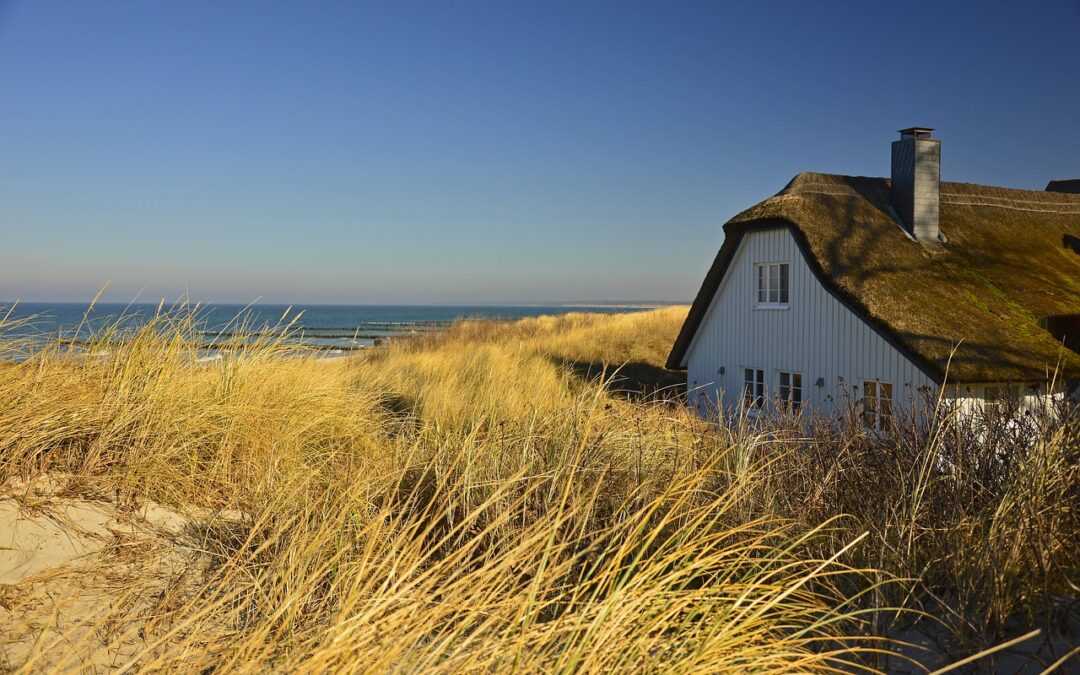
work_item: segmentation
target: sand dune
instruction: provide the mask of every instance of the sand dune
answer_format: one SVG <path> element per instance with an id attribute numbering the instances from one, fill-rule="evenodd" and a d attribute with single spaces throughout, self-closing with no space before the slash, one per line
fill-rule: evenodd
<path id="1" fill-rule="evenodd" d="M 0 667 L 29 666 L 34 670 L 71 669 L 114 669 L 155 647 L 146 637 L 165 604 L 180 601 L 196 588 L 209 560 L 195 539 L 211 513 L 183 514 L 150 501 L 130 506 L 99 494 L 69 476 L 49 476 L 29 482 L 10 482 L 0 489 L 0 635 L 5 636 L 0 652 Z M 104 625 L 111 627 L 106 635 L 101 631 Z"/>

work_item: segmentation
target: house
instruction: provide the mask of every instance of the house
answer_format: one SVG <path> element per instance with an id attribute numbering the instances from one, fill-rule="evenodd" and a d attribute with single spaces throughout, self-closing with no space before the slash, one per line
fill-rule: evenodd
<path id="1" fill-rule="evenodd" d="M 834 410 L 845 399 L 861 406 L 866 423 L 876 427 L 888 424 L 895 409 L 919 398 L 919 392 L 941 392 L 965 406 L 1010 395 L 1031 406 L 1075 386 L 1080 374 L 1080 180 L 1052 181 L 1043 192 L 940 181 L 940 143 L 927 128 L 909 128 L 892 144 L 892 179 L 800 173 L 780 192 L 734 217 L 724 225 L 725 239 L 706 277 L 670 354 L 667 367 L 686 370 L 690 402 L 704 412 L 762 412 L 780 408 Z"/>

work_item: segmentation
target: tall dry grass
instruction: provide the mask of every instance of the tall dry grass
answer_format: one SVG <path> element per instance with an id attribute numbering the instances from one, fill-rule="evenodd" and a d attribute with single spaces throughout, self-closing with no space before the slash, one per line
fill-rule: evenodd
<path id="1" fill-rule="evenodd" d="M 599 363 L 631 347 L 625 335 L 641 329 L 661 336 L 678 322 L 679 310 L 632 317 L 539 319 L 508 326 L 464 323 L 445 336 L 348 359 L 319 360 L 273 340 L 253 345 L 239 338 L 214 362 L 199 361 L 196 315 L 165 313 L 141 329 L 112 326 L 79 351 L 55 343 L 26 360 L 0 367 L 0 481 L 45 474 L 68 475 L 133 505 L 145 500 L 240 511 L 242 519 L 205 526 L 196 545 L 210 560 L 183 592 L 172 593 L 146 616 L 99 614 L 100 629 L 80 632 L 57 661 L 51 644 L 36 645 L 16 668 L 72 667 L 90 660 L 138 670 L 465 671 L 566 671 L 626 669 L 664 671 L 827 670 L 870 656 L 879 645 L 864 638 L 864 620 L 840 592 L 841 585 L 874 583 L 846 562 L 848 540 L 829 521 L 814 527 L 744 509 L 753 476 L 731 459 L 731 449 L 676 407 L 631 402 L 565 367 L 577 348 L 610 334 L 613 343 L 585 354 Z M 659 349 L 664 337 L 652 337 L 641 349 Z"/>
<path id="2" fill-rule="evenodd" d="M 991 463 L 957 420 L 876 439 L 834 420 L 722 425 L 697 420 L 678 404 L 677 377 L 660 368 L 686 309 L 670 308 L 635 315 L 545 317 L 510 323 L 474 322 L 350 358 L 322 360 L 264 335 L 253 343 L 237 335 L 214 362 L 199 361 L 197 312 L 166 312 L 137 330 L 119 322 L 79 351 L 55 343 L 26 360 L 0 367 L 0 482 L 47 473 L 71 475 L 134 506 L 147 498 L 171 505 L 236 510 L 245 517 L 204 527 L 196 546 L 211 561 L 149 616 L 98 619 L 111 630 L 86 633 L 70 650 L 70 666 L 88 653 L 114 655 L 112 665 L 145 670 L 578 671 L 611 670 L 737 672 L 827 671 L 875 666 L 893 607 L 956 606 L 952 632 L 972 638 L 966 653 L 1018 611 L 1041 617 L 1078 595 L 1077 448 L 1075 426 L 1049 424 L 1037 443 L 995 448 Z M 48 649 L 42 644 L 28 661 L 12 667 L 42 668 Z"/>

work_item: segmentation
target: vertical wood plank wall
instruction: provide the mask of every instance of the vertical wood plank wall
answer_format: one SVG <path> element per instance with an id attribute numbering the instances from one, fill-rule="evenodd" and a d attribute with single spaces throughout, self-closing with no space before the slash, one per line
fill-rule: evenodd
<path id="1" fill-rule="evenodd" d="M 686 355 L 691 402 L 720 405 L 729 413 L 739 405 L 744 367 L 764 368 L 769 398 L 777 390 L 779 370 L 802 373 L 804 405 L 826 415 L 844 406 L 840 377 L 851 387 L 860 387 L 853 395 L 860 396 L 863 379 L 880 379 L 893 383 L 895 405 L 901 406 L 922 387 L 937 388 L 934 382 L 824 288 L 816 279 L 788 228 L 780 228 L 746 233 Z M 755 263 L 790 262 L 790 303 L 788 309 L 756 309 Z M 819 377 L 824 379 L 824 387 L 814 386 Z"/>

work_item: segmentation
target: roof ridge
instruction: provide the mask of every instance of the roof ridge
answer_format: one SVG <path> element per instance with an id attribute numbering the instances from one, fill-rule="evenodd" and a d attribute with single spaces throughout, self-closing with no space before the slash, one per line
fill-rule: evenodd
<path id="1" fill-rule="evenodd" d="M 1034 189 L 1028 189 L 946 181 L 941 181 L 940 187 L 942 194 L 951 194 L 996 199 L 1019 201 L 1036 201 L 1042 203 L 1052 203 L 1074 205 L 1080 205 L 1080 194 Z M 1000 195 L 986 194 L 990 191 L 1005 193 Z"/>
<path id="2" fill-rule="evenodd" d="M 1042 189 L 1030 189 L 957 181 L 940 181 L 942 193 L 959 194 L 965 195 L 989 190 L 1015 193 L 1015 197 L 1006 195 L 998 196 L 982 194 L 977 196 L 996 199 L 1016 199 L 1026 195 L 1039 197 L 1037 201 L 1047 203 L 1080 204 L 1080 194 L 1050 191 Z M 854 190 L 854 187 L 843 181 L 852 180 L 863 182 L 880 181 L 882 187 L 887 187 L 890 181 L 890 177 L 862 176 L 805 171 L 797 174 L 792 178 L 781 192 L 796 192 L 815 193 L 803 188 L 820 186 L 835 187 L 845 190 Z"/>
<path id="3" fill-rule="evenodd" d="M 942 202 L 954 205 L 983 206 L 1041 213 L 1053 213 L 1067 215 L 1076 214 L 1080 215 L 1080 202 L 1047 200 L 1021 199 L 1007 196 L 983 195 L 960 192 L 953 192 L 942 190 L 940 194 Z M 811 195 L 820 195 L 862 197 L 859 193 L 851 187 L 840 186 L 830 183 L 819 182 L 815 183 L 803 183 L 798 186 L 786 189 L 766 200 Z M 996 189 L 1011 189 L 989 186 L 981 186 Z M 1021 206 L 1022 204 L 1035 205 L 1042 208 L 1031 206 Z M 825 189 L 806 189 L 808 188 L 827 188 Z M 1028 192 L 1023 190 L 1015 190 L 1019 192 Z"/>

